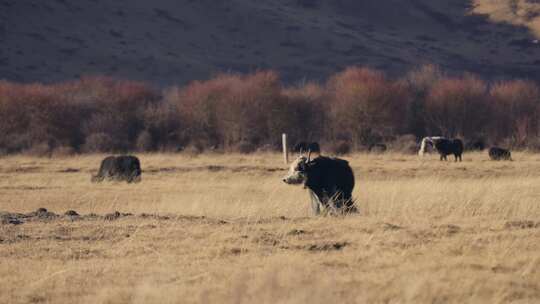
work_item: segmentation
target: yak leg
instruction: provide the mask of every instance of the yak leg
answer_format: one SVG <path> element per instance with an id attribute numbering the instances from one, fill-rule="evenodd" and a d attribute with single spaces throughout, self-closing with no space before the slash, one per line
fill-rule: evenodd
<path id="1" fill-rule="evenodd" d="M 351 200 L 349 200 L 346 205 L 346 210 L 345 208 L 346 213 L 357 213 L 358 211 L 357 207 L 355 206 L 353 201 Z"/>
<path id="2" fill-rule="evenodd" d="M 346 211 L 347 206 L 345 205 L 346 201 L 342 192 L 336 192 L 335 194 L 331 196 L 325 195 L 324 199 L 324 205 L 327 209 L 327 213 L 331 215 L 337 215 L 344 214 Z"/>
<path id="3" fill-rule="evenodd" d="M 91 182 L 96 183 L 102 182 L 104 178 L 102 177 L 104 176 L 102 176 L 98 174 L 98 175 L 93 176 L 92 175 Z"/>
<path id="4" fill-rule="evenodd" d="M 309 190 L 311 201 L 311 207 L 314 215 L 319 215 L 320 213 L 320 207 L 321 203 L 318 197 L 313 191 Z"/>

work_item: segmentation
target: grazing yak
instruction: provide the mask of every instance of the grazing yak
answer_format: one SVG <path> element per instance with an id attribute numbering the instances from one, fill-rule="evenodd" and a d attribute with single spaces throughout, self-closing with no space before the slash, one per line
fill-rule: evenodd
<path id="1" fill-rule="evenodd" d="M 511 152 L 509 150 L 498 147 L 491 147 L 489 150 L 489 156 L 491 160 L 497 160 L 495 161 L 504 160 L 512 160 L 511 156 Z"/>
<path id="2" fill-rule="evenodd" d="M 442 137 L 426 137 L 422 139 L 420 149 L 417 153 L 421 156 L 423 156 L 428 146 L 435 148 L 440 155 L 440 160 L 447 160 L 447 155 L 453 154 L 455 157 L 455 161 L 462 161 L 463 146 L 463 142 L 459 139 L 449 139 Z"/>
<path id="3" fill-rule="evenodd" d="M 307 157 L 303 155 L 299 156 L 291 165 L 288 174 L 283 178 L 283 182 L 293 185 L 304 184 L 304 188 L 308 188 L 311 198 L 311 206 L 314 214 L 319 215 L 322 209 L 325 213 L 336 214 L 343 214 L 357 212 L 352 196 L 352 192 L 355 184 L 355 180 L 353 172 L 347 161 L 342 159 L 319 156 L 313 159 L 310 158 L 311 154 L 310 152 Z"/>
<path id="4" fill-rule="evenodd" d="M 100 182 L 105 179 L 110 180 L 133 182 L 140 182 L 141 178 L 141 171 L 140 162 L 138 158 L 134 156 L 128 155 L 124 155 L 120 156 L 110 156 L 103 159 L 97 175 L 93 176 L 91 180 L 93 182 Z"/>

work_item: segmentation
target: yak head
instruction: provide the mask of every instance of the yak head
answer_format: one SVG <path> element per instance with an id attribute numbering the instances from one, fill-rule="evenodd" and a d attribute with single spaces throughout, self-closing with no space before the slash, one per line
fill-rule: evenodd
<path id="1" fill-rule="evenodd" d="M 283 179 L 283 183 L 284 182 L 291 185 L 296 185 L 304 183 L 307 179 L 307 173 L 311 159 L 311 152 L 309 152 L 307 157 L 303 155 L 300 156 L 295 160 L 291 163 L 289 170 L 287 174 Z"/>
<path id="2" fill-rule="evenodd" d="M 305 156 L 301 156 L 294 160 L 291 164 L 287 175 L 283 178 L 283 182 L 293 185 L 301 184 L 305 182 L 307 178 L 307 166 L 308 160 Z"/>
<path id="3" fill-rule="evenodd" d="M 441 140 L 445 139 L 444 137 L 440 136 L 433 136 L 431 137 L 424 137 L 421 142 L 420 148 L 418 152 L 419 157 L 420 156 L 424 156 L 425 153 L 430 150 L 434 150 L 435 149 L 435 145 Z"/>

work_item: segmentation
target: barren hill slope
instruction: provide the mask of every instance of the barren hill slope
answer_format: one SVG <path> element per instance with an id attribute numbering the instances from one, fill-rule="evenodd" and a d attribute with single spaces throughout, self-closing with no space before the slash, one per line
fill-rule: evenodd
<path id="1" fill-rule="evenodd" d="M 487 15 L 472 14 L 472 2 L 465 0 L 381 0 L 377 1 L 335 0 L 175 0 L 90 0 L 80 1 L 58 0 L 0 0 L 0 79 L 19 81 L 50 81 L 68 79 L 87 74 L 100 74 L 153 81 L 160 84 L 183 83 L 195 79 L 202 79 L 221 71 L 247 71 L 270 68 L 278 70 L 286 81 L 293 82 L 306 78 L 320 80 L 348 65 L 366 65 L 384 70 L 393 75 L 397 75 L 418 64 L 429 62 L 436 63 L 451 71 L 467 70 L 495 78 L 514 76 L 540 79 L 540 44 L 536 42 L 532 32 L 518 24 L 498 23 Z"/>

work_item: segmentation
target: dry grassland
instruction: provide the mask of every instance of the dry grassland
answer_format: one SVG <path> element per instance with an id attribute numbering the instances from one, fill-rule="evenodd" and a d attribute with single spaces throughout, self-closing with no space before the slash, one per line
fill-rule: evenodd
<path id="1" fill-rule="evenodd" d="M 286 172 L 279 155 L 200 155 L 140 154 L 144 172 L 141 184 L 110 183 L 90 184 L 90 176 L 97 168 L 102 155 L 47 159 L 23 157 L 0 158 L 0 211 L 27 213 L 42 207 L 61 215 L 70 208 L 82 215 L 93 213 L 101 215 L 117 211 L 134 215 L 67 217 L 31 217 L 18 224 L 8 222 L 5 212 L 0 227 L 0 303 L 404 303 L 540 303 L 540 155 L 515 153 L 513 162 L 489 162 L 486 154 L 468 153 L 462 163 L 439 162 L 435 155 L 422 162 L 416 156 L 392 154 L 348 156 L 357 178 L 355 193 L 361 213 L 355 216 L 314 218 L 309 215 L 308 195 L 303 188 L 283 184 L 280 179 Z"/>

